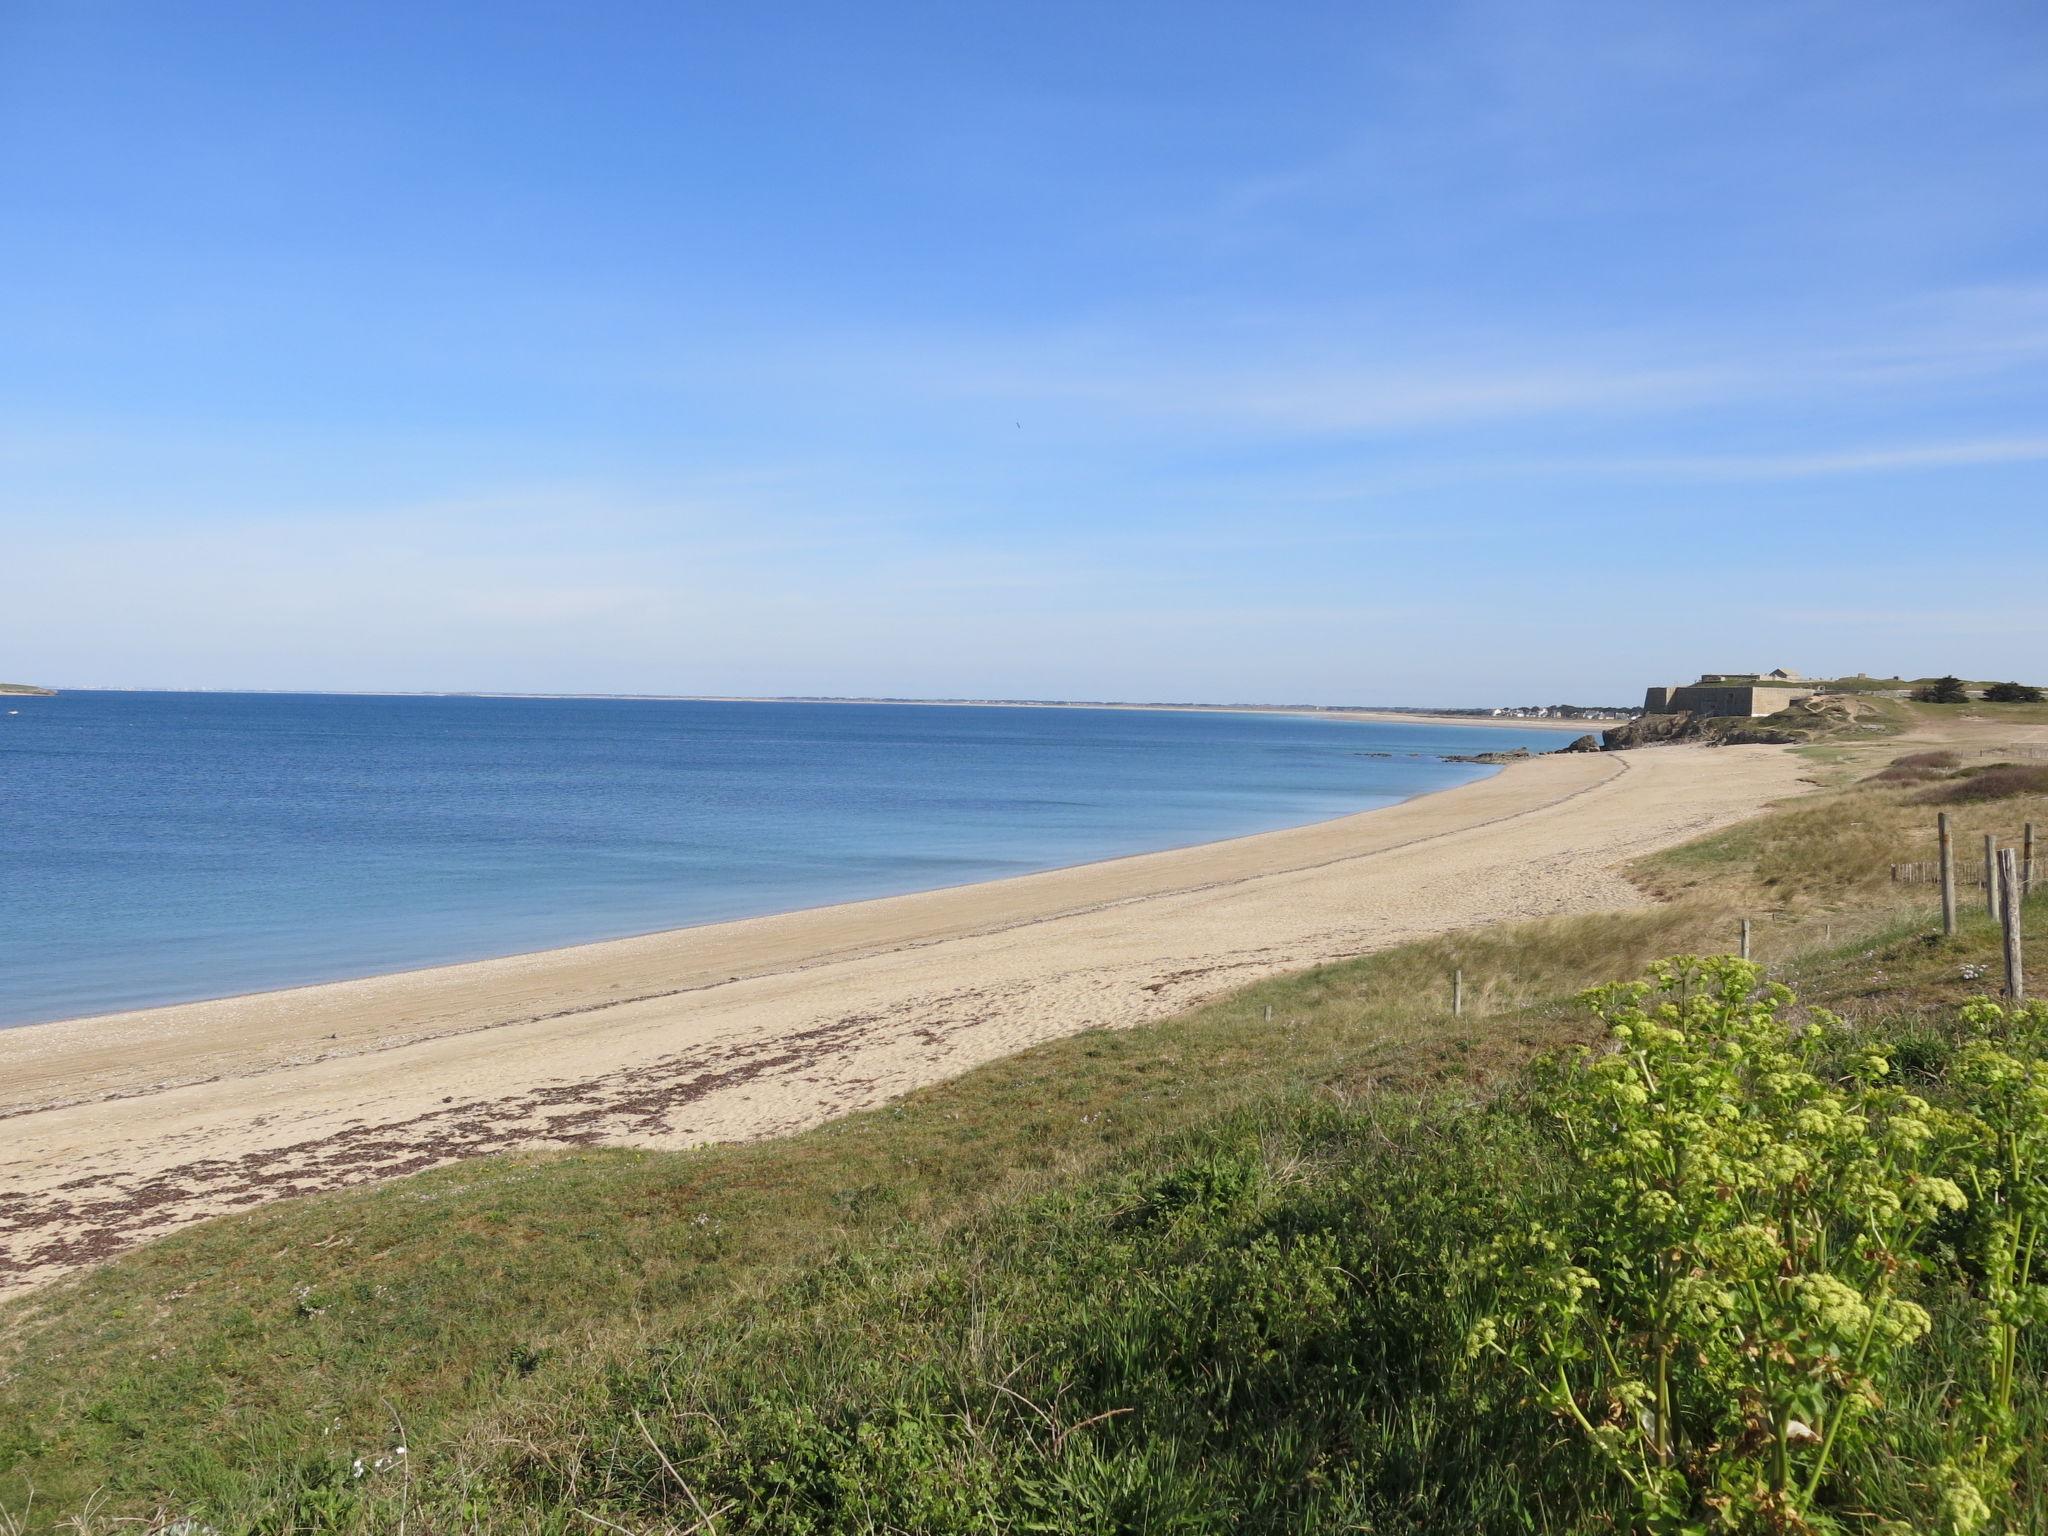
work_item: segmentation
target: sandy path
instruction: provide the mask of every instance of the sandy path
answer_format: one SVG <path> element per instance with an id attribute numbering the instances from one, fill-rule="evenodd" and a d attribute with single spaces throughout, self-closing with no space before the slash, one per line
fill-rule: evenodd
<path id="1" fill-rule="evenodd" d="M 0 1290 L 23 1287 L 217 1211 L 515 1147 L 619 1143 L 672 1146 L 790 1132 L 1061 1034 L 1151 1020 L 1256 978 L 1484 921 L 1628 906 L 1641 900 L 1615 870 L 1621 861 L 1739 818 L 1803 786 L 1804 764 L 1781 748 L 1669 748 L 1624 755 L 1546 755 L 1473 785 L 1315 826 L 962 888 L 378 978 L 0 1032 Z"/>

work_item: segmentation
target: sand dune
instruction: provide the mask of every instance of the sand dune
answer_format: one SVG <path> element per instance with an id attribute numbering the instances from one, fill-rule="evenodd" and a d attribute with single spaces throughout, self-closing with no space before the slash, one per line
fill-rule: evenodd
<path id="1" fill-rule="evenodd" d="M 1616 871 L 1621 861 L 1739 818 L 1803 786 L 1801 761 L 1780 747 L 1543 756 L 1476 784 L 1315 826 L 966 887 L 432 970 L 0 1032 L 0 1289 L 28 1286 L 215 1212 L 509 1148 L 603 1143 L 672 1146 L 786 1133 L 1055 1036 L 1153 1019 L 1262 976 L 1486 921 L 1629 906 L 1641 899 Z"/>

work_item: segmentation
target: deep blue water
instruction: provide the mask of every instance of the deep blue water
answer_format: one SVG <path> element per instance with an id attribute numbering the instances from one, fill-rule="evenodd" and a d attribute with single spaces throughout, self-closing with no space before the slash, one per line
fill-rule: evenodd
<path id="1" fill-rule="evenodd" d="M 1438 753 L 1558 744 L 1548 733 L 1252 715 L 927 706 L 75 692 L 52 698 L 0 698 L 0 1026 L 398 970 L 959 883 L 1299 824 L 1451 786 L 1489 770 L 1438 761 Z"/>

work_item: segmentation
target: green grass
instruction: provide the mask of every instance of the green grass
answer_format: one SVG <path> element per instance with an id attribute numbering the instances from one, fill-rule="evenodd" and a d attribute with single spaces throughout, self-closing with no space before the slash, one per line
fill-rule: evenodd
<path id="1" fill-rule="evenodd" d="M 1845 744 L 1876 742 L 1881 745 L 1890 737 L 1930 728 L 1937 730 L 1964 721 L 2011 727 L 2048 725 L 2048 704 L 1997 704 L 1975 699 L 1963 704 L 1939 705 L 1848 689 L 1839 691 L 1855 695 L 1853 715 L 1837 715 L 1833 711 L 1811 712 L 1800 705 L 1748 724 L 1780 726 L 1819 742 Z"/>
<path id="2" fill-rule="evenodd" d="M 1851 783 L 1641 864 L 1635 874 L 1664 904 L 1617 916 L 1539 921 L 1465 933 L 1262 984 L 1153 1027 L 1061 1040 L 813 1132 L 755 1146 L 486 1159 L 366 1189 L 289 1201 L 190 1229 L 0 1310 L 0 1507 L 32 1529 L 91 1508 L 92 1518 L 196 1516 L 224 1530 L 436 1529 L 669 1529 L 744 1530 L 1014 1530 L 1035 1510 L 1056 1530 L 1583 1529 L 1617 1506 L 1545 1417 L 1458 1388 L 1444 1350 L 1464 1324 L 1444 1285 L 1448 1260 L 1554 1169 L 1517 1108 L 1525 1063 L 1590 1031 L 1571 994 L 1670 952 L 1727 950 L 1738 914 L 1755 918 L 1758 953 L 1806 995 L 1937 1051 L 1952 1005 L 1986 988 L 1995 939 L 1974 911 L 1957 940 L 1927 939 L 1929 889 L 1890 885 L 1888 862 L 1929 856 L 1932 814 L 1906 803 L 1911 787 Z M 2048 801 L 1972 807 L 1981 832 L 2048 820 Z M 1468 1015 L 1448 1016 L 1447 976 L 1466 971 Z M 2048 903 L 2034 904 L 2033 953 L 2048 956 Z M 1816 766 L 1849 781 L 1880 759 Z"/>
<path id="3" fill-rule="evenodd" d="M 1521 1221 L 1568 1173 L 1518 1098 L 1300 1094 L 1213 1119 L 1073 1187 L 993 1213 L 956 1231 L 851 1254 L 753 1300 L 721 1328 L 662 1343 L 494 1425 L 493 1496 L 528 1510 L 586 1508 L 633 1529 L 714 1519 L 726 1530 L 1391 1531 L 1627 1529 L 1634 1512 L 1622 1488 L 1545 1410 L 1463 1365 L 1460 1348 L 1478 1309 L 1463 1262 L 1492 1235 Z M 1933 1462 L 1953 1377 L 1970 1366 L 1981 1310 L 1964 1286 L 1922 1290 L 1941 1332 L 1901 1382 L 1887 1432 Z M 1840 1477 L 1847 1507 L 1868 1503 L 1934 1529 L 1929 1490 L 1895 1457 L 1864 1455 Z M 2035 1354 L 2014 1433 L 2024 1449 L 2007 1512 L 2019 1528 L 2040 1528 L 2047 1411 Z M 1925 1072 L 1935 1050 L 1907 1056 Z"/>
<path id="4" fill-rule="evenodd" d="M 1064 1039 L 873 1112 L 777 1142 L 673 1154 L 617 1152 L 484 1160 L 370 1189 L 288 1202 L 186 1231 L 12 1308 L 0 1400 L 0 1497 L 74 1506 L 107 1484 L 123 1509 L 199 1500 L 209 1509 L 257 1507 L 317 1465 L 384 1443 L 398 1404 L 417 1452 L 445 1441 L 478 1404 L 534 1392 L 535 1367 L 631 1349 L 640 1338 L 842 1248 L 893 1243 L 1096 1171 L 1157 1140 L 1258 1101 L 1375 1084 L 1404 1091 L 1485 1079 L 1582 1030 L 1562 1011 L 1476 1027 L 1415 1006 L 1462 961 L 1473 978 L 1473 1002 L 1566 992 L 1602 974 L 1622 949 L 1643 960 L 1672 946 L 1672 914 L 1635 914 L 1599 934 L 1557 923 L 1536 929 L 1554 939 L 1526 957 L 1505 933 L 1422 947 L 1273 982 L 1155 1028 Z"/>
<path id="5" fill-rule="evenodd" d="M 1804 680 L 1792 686 L 1810 687 L 1830 692 L 1863 694 L 1899 692 L 1928 687 L 1941 679 L 1933 676 L 1906 679 L 1896 678 L 1874 678 L 1863 674 L 1844 678 Z M 1978 690 L 2009 679 L 1962 679 L 1967 689 Z"/>

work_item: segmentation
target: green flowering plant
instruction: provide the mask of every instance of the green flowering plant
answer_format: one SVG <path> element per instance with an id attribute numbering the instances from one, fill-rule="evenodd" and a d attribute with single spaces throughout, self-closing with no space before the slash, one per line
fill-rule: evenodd
<path id="1" fill-rule="evenodd" d="M 1929 1330 L 1929 1315 L 1911 1299 L 1921 1237 L 1932 1224 L 1968 1204 L 1964 1189 L 1934 1165 L 1954 1136 L 1945 1113 L 1887 1081 L 1890 1063 L 1876 1050 L 1849 1051 L 1847 1071 L 1822 1067 L 1840 1056 L 1840 1020 L 1816 1010 L 1795 1026 L 1783 1015 L 1793 997 L 1743 960 L 1679 958 L 1656 967 L 1649 981 L 1604 987 L 1586 997 L 1608 1029 L 1608 1047 L 1556 1065 L 1539 1084 L 1539 1099 L 1572 1167 L 1538 1220 L 1489 1244 L 1477 1267 L 1495 1302 L 1468 1337 L 1469 1354 L 1511 1366 L 1633 1486 L 1650 1529 L 1826 1529 L 1820 1501 L 1830 1470 L 1867 1427 L 1896 1361 Z"/>
<path id="2" fill-rule="evenodd" d="M 2023 1334 L 2048 1320 L 2048 1170 L 2048 1007 L 2038 1002 L 2012 1009 L 1982 998 L 1964 1006 L 1960 1018 L 1969 1037 L 1950 1068 L 1949 1081 L 1959 1099 L 1952 1156 L 1972 1203 L 1967 1245 L 1984 1309 L 1986 1380 L 1966 1401 L 1979 1433 L 1974 1460 L 1978 1482 L 1988 1487 L 2005 1478 L 2018 1445 L 2013 1430 L 2013 1394 Z"/>

